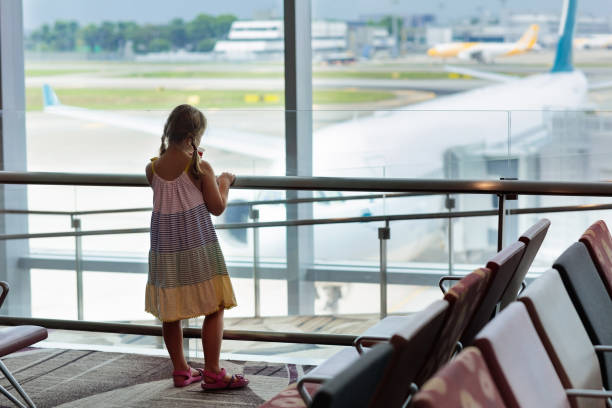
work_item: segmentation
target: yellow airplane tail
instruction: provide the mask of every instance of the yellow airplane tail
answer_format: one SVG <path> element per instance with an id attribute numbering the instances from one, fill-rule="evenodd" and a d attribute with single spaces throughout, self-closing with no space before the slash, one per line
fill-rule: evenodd
<path id="1" fill-rule="evenodd" d="M 536 44 L 539 30 L 539 26 L 536 24 L 532 24 L 526 31 L 521 38 L 517 41 L 516 46 L 517 50 L 526 51 L 532 49 L 535 44 Z"/>

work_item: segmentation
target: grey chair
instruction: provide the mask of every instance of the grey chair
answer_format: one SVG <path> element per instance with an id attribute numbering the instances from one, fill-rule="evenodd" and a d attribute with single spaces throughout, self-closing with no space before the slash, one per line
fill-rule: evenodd
<path id="1" fill-rule="evenodd" d="M 531 320 L 544 346 L 564 388 L 578 388 L 599 390 L 603 388 L 601 369 L 596 353 L 600 347 L 593 346 L 556 269 L 550 269 L 528 286 L 519 299 L 525 305 Z M 604 407 L 603 401 L 595 399 L 570 397 L 572 408 Z"/>
<path id="2" fill-rule="evenodd" d="M 22 326 L 9 327 L 0 329 L 0 358 L 4 357 L 14 352 L 29 346 L 47 338 L 48 334 L 46 329 L 38 326 L 33 326 L 26 325 Z M 0 359 L 0 370 L 30 408 L 34 408 L 35 404 Z M 17 406 L 21 408 L 27 407 L 3 387 L 0 385 L 0 392 L 4 395 Z M 0 295 L 0 308 L 9 292 L 9 284 L 0 280 L 0 287 L 2 287 L 2 292 Z"/>
<path id="3" fill-rule="evenodd" d="M 567 389 L 563 386 L 547 353 L 531 321 L 525 306 L 522 302 L 513 302 L 490 322 L 476 337 L 474 344 L 481 352 L 506 406 L 514 408 L 570 407 L 570 397 L 580 397 L 599 398 L 599 406 L 604 406 L 606 399 L 612 397 L 612 392 L 594 389 Z"/>
<path id="4" fill-rule="evenodd" d="M 414 390 L 412 384 L 417 374 L 423 366 L 427 357 L 431 353 L 434 341 L 438 336 L 442 326 L 446 319 L 449 307 L 448 301 L 442 300 L 437 300 L 421 311 L 409 316 L 400 317 L 396 316 L 385 319 L 389 324 L 384 325 L 385 332 L 390 334 L 386 337 L 364 335 L 355 342 L 361 352 L 353 348 L 346 348 L 333 356 L 301 378 L 297 385 L 298 391 L 307 405 L 311 403 L 312 398 L 305 388 L 307 383 L 325 383 L 339 377 L 344 377 L 346 373 L 354 369 L 353 365 L 371 353 L 370 347 L 382 342 L 393 347 L 394 351 L 394 357 L 386 372 L 384 380 L 372 398 L 379 406 L 394 406 L 401 405 L 410 395 Z M 381 335 L 381 330 L 375 330 L 376 335 Z M 379 381 L 383 378 L 374 378 L 370 381 Z M 367 350 L 362 349 L 362 344 L 368 346 Z"/>
<path id="5" fill-rule="evenodd" d="M 553 266 L 559 273 L 566 289 L 593 345 L 612 345 L 612 305 L 612 301 L 591 258 L 585 245 L 581 242 L 576 242 L 566 249 L 563 253 L 555 262 Z M 607 389 L 611 389 L 612 379 L 612 353 L 598 354 L 602 372 L 603 382 Z"/>
<path id="6" fill-rule="evenodd" d="M 519 237 L 519 241 L 523 242 L 526 246 L 525 251 L 515 272 L 503 293 L 499 302 L 500 310 L 506 307 L 507 305 L 516 300 L 526 275 L 533 262 L 533 261 L 539 250 L 550 226 L 550 221 L 544 218 L 539 221 L 528 229 Z"/>

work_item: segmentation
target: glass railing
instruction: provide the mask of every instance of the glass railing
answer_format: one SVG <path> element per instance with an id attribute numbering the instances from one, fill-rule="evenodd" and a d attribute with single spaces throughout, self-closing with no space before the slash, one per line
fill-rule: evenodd
<path id="1" fill-rule="evenodd" d="M 215 220 L 239 306 L 226 312 L 228 330 L 356 335 L 380 317 L 382 313 L 412 313 L 440 296 L 436 283 L 441 275 L 465 273 L 482 264 L 498 250 L 498 194 L 466 194 L 449 188 L 434 191 L 423 188 L 396 191 L 351 184 L 340 190 L 315 179 L 312 190 L 300 192 L 301 203 L 286 203 L 286 190 L 245 185 L 230 192 L 230 205 L 223 216 Z M 612 114 L 604 111 L 489 111 L 337 110 L 313 110 L 313 172 L 314 176 L 374 178 L 378 181 L 400 178 L 446 181 L 516 179 L 528 181 L 596 182 L 606 180 L 612 128 Z M 29 214 L 4 214 L 5 221 L 22 220 L 19 228 L 6 230 L 5 235 L 28 234 L 6 242 L 21 243 L 15 266 L 28 277 L 24 284 L 28 295 L 2 311 L 12 316 L 157 325 L 153 317 L 144 312 L 144 287 L 147 281 L 151 190 L 143 187 L 103 185 L 75 185 L 28 184 L 26 204 L 7 201 L 6 210 L 28 210 Z M 134 131 L 129 137 L 99 119 L 77 119 L 40 112 L 34 117 L 28 117 L 28 170 L 90 173 L 141 174 L 149 157 L 155 155 L 159 136 Z M 548 268 L 561 249 L 574 242 L 591 222 L 607 216 L 607 209 L 579 211 L 572 206 L 611 204 L 610 198 L 587 194 L 578 197 L 540 194 L 519 194 L 518 200 L 505 200 L 504 241 L 510 242 L 542 216 L 551 219 L 552 226 L 531 271 L 535 274 Z M 255 140 L 261 135 L 277 149 L 275 154 L 258 149 L 251 158 L 245 151 L 231 151 L 231 146 L 208 148 L 206 134 L 202 142 L 216 171 L 228 170 L 239 174 L 238 182 L 262 175 L 284 175 L 284 133 L 270 130 L 275 124 L 284 124 L 285 111 L 269 110 L 227 110 L 207 112 L 213 134 L 215 119 L 227 118 L 217 140 L 231 139 L 233 129 L 247 134 Z M 299 207 L 308 216 L 297 221 L 301 265 L 290 276 L 287 258 L 294 259 L 296 244 L 288 242 L 287 209 Z M 378 231 L 389 222 L 390 239 L 386 241 L 386 283 L 381 291 L 381 242 Z M 569 206 L 565 212 L 540 212 L 543 208 Z M 167 112 L 149 111 L 142 113 L 162 119 Z M 5 184 L 7 191 L 23 189 L 23 185 Z M 229 341 L 233 351 L 246 349 Z"/>

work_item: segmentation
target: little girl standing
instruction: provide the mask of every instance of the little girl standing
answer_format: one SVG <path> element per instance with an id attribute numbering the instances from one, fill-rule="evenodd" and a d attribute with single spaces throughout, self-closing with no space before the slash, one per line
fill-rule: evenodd
<path id="1" fill-rule="evenodd" d="M 163 321 L 163 337 L 174 367 L 173 377 L 175 386 L 182 387 L 200 380 L 203 389 L 239 388 L 247 385 L 249 381 L 239 374 L 229 376 L 219 365 L 219 359 L 223 330 L 223 311 L 237 305 L 223 255 L 209 214 L 220 215 L 226 208 L 229 188 L 236 177 L 230 173 L 223 173 L 216 178 L 209 163 L 200 159 L 197 150 L 206 126 L 206 118 L 199 110 L 189 105 L 179 105 L 171 113 L 164 127 L 159 158 L 152 159 L 146 168 L 146 175 L 153 190 L 154 207 L 151 220 L 151 247 L 149 255 L 149 272 L 146 290 L 145 310 Z M 202 336 L 205 364 L 204 370 L 190 368 L 183 353 L 181 320 L 198 317 L 205 316 L 202 328 Z"/>

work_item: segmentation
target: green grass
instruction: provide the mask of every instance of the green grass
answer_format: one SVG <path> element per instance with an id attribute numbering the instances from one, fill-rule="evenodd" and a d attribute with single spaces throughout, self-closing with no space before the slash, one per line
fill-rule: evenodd
<path id="1" fill-rule="evenodd" d="M 52 76 L 61 75 L 82 73 L 95 72 L 90 70 L 66 69 L 25 69 L 25 76 L 28 77 Z"/>
<path id="2" fill-rule="evenodd" d="M 178 70 L 176 71 L 159 71 L 137 72 L 124 75 L 128 77 L 153 78 L 208 78 L 212 79 L 239 78 L 253 79 L 264 78 L 284 78 L 284 73 L 277 71 L 198 71 Z M 373 71 L 336 70 L 332 71 L 313 71 L 313 78 L 333 78 L 379 79 L 444 79 L 449 78 L 449 73 L 445 72 L 419 71 Z"/>
<path id="3" fill-rule="evenodd" d="M 57 96 L 63 104 L 102 110 L 129 110 L 170 109 L 179 104 L 190 103 L 203 108 L 243 108 L 284 107 L 284 93 L 279 91 L 239 90 L 203 90 L 197 91 L 175 90 L 134 90 L 112 89 L 56 89 Z M 395 98 L 392 92 L 377 91 L 349 90 L 322 90 L 313 92 L 313 104 L 343 104 L 373 102 Z M 26 89 L 26 110 L 33 111 L 42 109 L 42 89 L 31 87 Z M 254 102 L 247 102 L 248 98 Z"/>
<path id="4" fill-rule="evenodd" d="M 275 71 L 255 71 L 251 72 L 235 71 L 190 71 L 178 70 L 176 71 L 159 71 L 137 72 L 124 75 L 125 77 L 144 78 L 201 78 L 222 79 L 229 78 L 233 79 L 240 78 L 254 79 L 259 78 L 283 78 L 284 76 L 283 72 Z"/>

